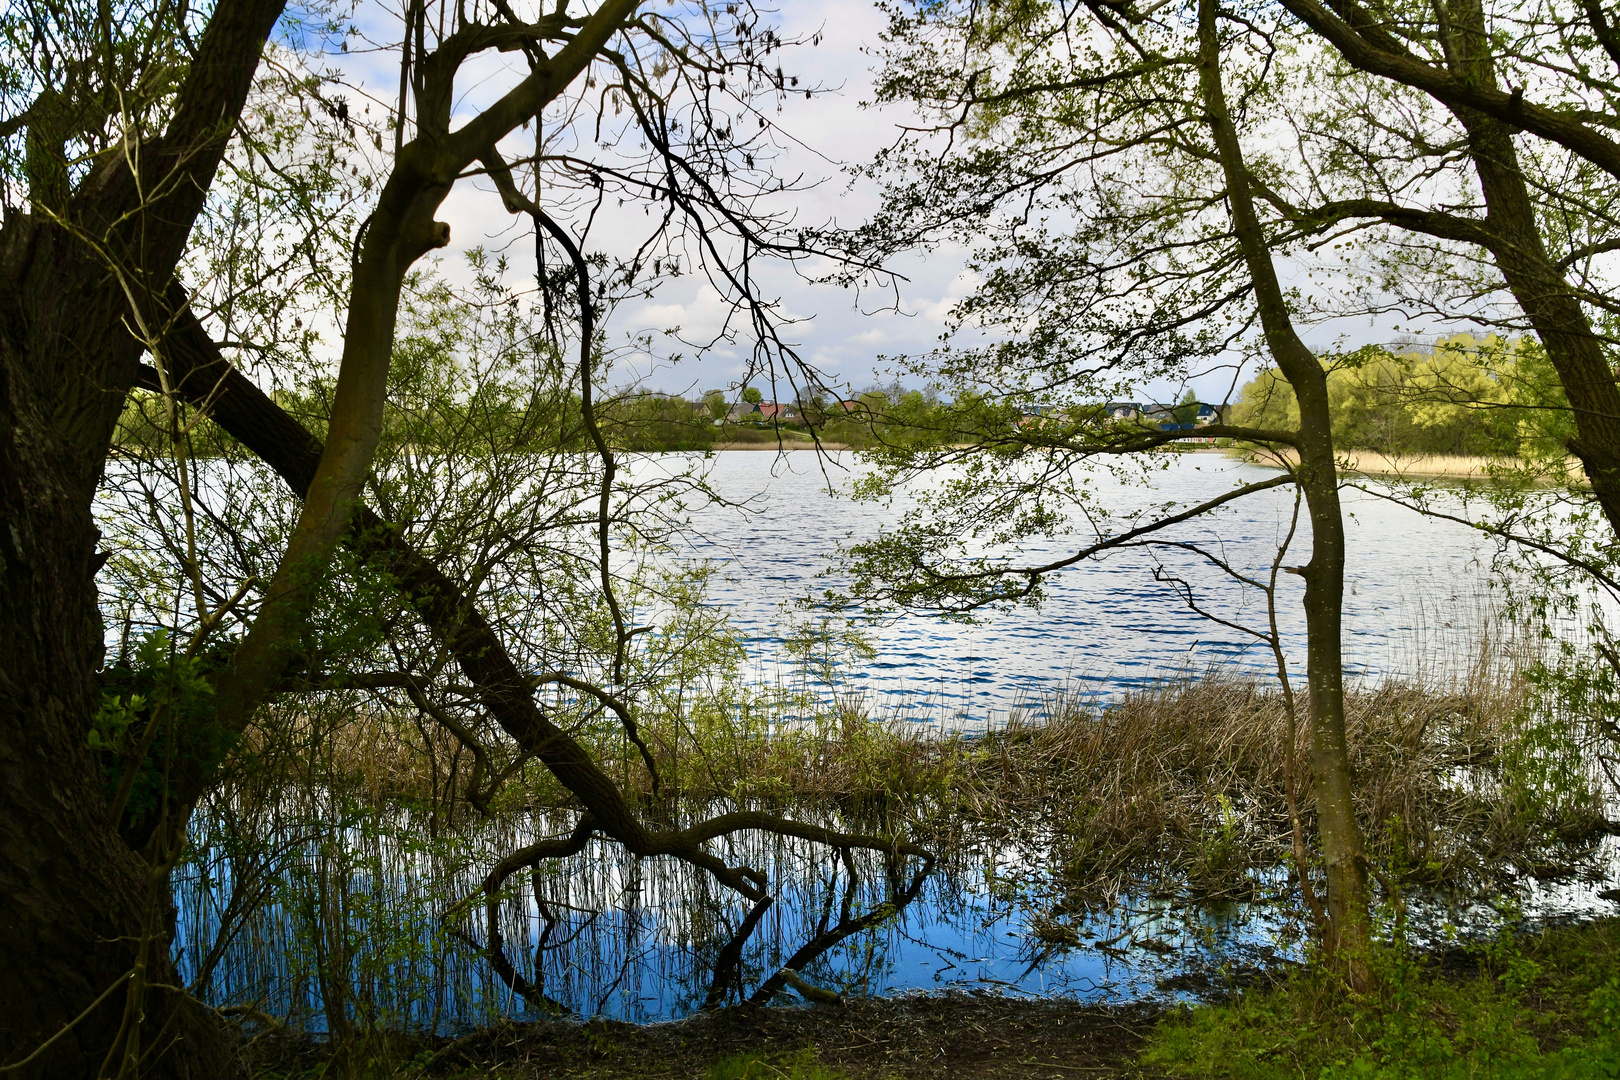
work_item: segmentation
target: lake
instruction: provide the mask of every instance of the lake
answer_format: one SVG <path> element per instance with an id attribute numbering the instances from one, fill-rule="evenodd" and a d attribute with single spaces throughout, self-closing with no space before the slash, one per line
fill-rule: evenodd
<path id="1" fill-rule="evenodd" d="M 1074 693 L 1107 699 L 1130 688 L 1219 666 L 1265 675 L 1275 670 L 1267 647 L 1197 615 L 1153 572 L 1156 564 L 1191 583 L 1201 604 L 1232 621 L 1263 627 L 1266 609 L 1258 591 L 1240 590 L 1211 566 L 1183 552 L 1135 549 L 1113 553 L 1052 575 L 1042 607 L 980 613 L 971 626 L 924 614 L 894 614 L 864 627 L 876 656 L 844 668 L 845 690 L 865 699 L 872 714 L 975 726 L 1015 709 L 1036 709 L 1055 693 Z M 898 517 L 898 510 L 835 496 L 858 467 L 849 453 L 830 454 L 824 468 L 812 452 L 727 451 L 715 454 L 707 476 L 715 492 L 750 509 L 713 506 L 696 510 L 690 553 L 722 568 L 711 601 L 725 610 L 747 640 L 761 680 L 782 677 L 781 632 L 799 600 L 848 583 L 839 572 L 839 544 L 869 538 Z M 1347 669 L 1358 677 L 1438 675 L 1475 659 L 1493 610 L 1489 568 L 1495 545 L 1473 529 L 1429 517 L 1356 490 L 1344 492 L 1348 546 L 1344 644 Z M 1275 476 L 1277 471 L 1213 452 L 1176 455 L 1148 488 L 1126 484 L 1099 470 L 1095 481 L 1107 504 L 1128 511 L 1163 502 L 1197 503 L 1238 485 Z M 1164 536 L 1214 546 L 1234 565 L 1254 572 L 1268 568 L 1291 515 L 1292 495 L 1284 488 L 1261 493 Z M 1300 578 L 1281 576 L 1280 625 L 1293 665 L 1303 664 L 1304 636 Z M 1046 562 L 1074 549 L 1046 541 L 1026 546 L 1027 558 Z M 1288 562 L 1305 562 L 1309 552 L 1309 523 L 1303 520 Z M 666 459 L 641 463 L 635 471 L 678 466 Z"/>
<path id="2" fill-rule="evenodd" d="M 381 1021 L 445 1031 L 536 1013 L 500 983 L 478 952 L 446 931 L 447 899 L 474 893 L 490 863 L 537 836 L 568 832 L 571 815 L 504 816 L 447 845 L 431 841 L 406 811 L 383 821 L 334 803 L 286 809 L 287 866 L 273 872 L 268 902 L 221 954 L 207 989 L 211 1001 L 255 1005 L 312 1031 L 324 1029 L 316 959 L 344 949 L 360 1003 Z M 871 931 L 842 942 L 805 969 L 815 981 L 853 994 L 955 990 L 1112 1000 L 1184 996 L 1207 976 L 1298 955 L 1298 929 L 1272 899 L 1208 906 L 1171 896 L 1125 896 L 1115 908 L 1079 919 L 1071 946 L 1054 948 L 1037 924 L 1054 902 L 1041 848 L 984 838 L 950 856 L 912 904 Z M 1268 675 L 1271 657 L 1241 634 L 1198 616 L 1153 574 L 1157 564 L 1188 581 L 1208 609 L 1236 622 L 1264 619 L 1264 606 L 1192 559 L 1138 550 L 1118 553 L 1056 575 L 1043 608 L 985 612 L 971 625 L 896 612 L 865 627 L 874 654 L 843 669 L 838 690 L 860 697 L 874 715 L 971 729 L 1069 692 L 1104 700 L 1158 680 L 1219 668 Z M 637 860 L 598 840 L 580 855 L 518 880 L 500 915 L 510 954 L 568 1011 L 644 1022 L 682 1016 L 702 1004 L 713 962 L 747 908 L 690 868 L 668 859 Z M 826 475 L 809 453 L 722 452 L 708 463 L 710 485 L 726 499 L 749 507 L 698 506 L 681 558 L 710 560 L 721 568 L 707 601 L 726 612 L 748 643 L 757 680 L 789 678 L 780 645 L 789 622 L 813 617 L 794 603 L 840 584 L 839 544 L 872 536 L 898 511 L 833 496 L 849 456 L 833 455 Z M 1474 661 L 1491 624 L 1490 546 L 1474 532 L 1351 490 L 1345 494 L 1350 551 L 1346 605 L 1346 661 L 1361 679 L 1441 677 Z M 744 836 L 729 854 L 767 870 L 779 895 L 745 949 L 738 970 L 757 983 L 802 944 L 847 893 L 858 910 L 882 901 L 883 866 L 870 854 L 843 866 L 801 842 Z M 254 867 L 231 862 L 218 843 L 229 823 L 202 821 L 197 830 L 199 857 L 176 881 L 181 917 L 176 945 L 183 975 L 194 979 L 232 894 L 256 884 Z M 1123 510 L 1166 499 L 1191 503 L 1272 472 L 1219 454 L 1195 453 L 1172 458 L 1150 491 L 1099 475 L 1098 487 Z M 1287 522 L 1291 499 L 1268 491 L 1175 536 L 1216 545 L 1235 567 L 1264 568 Z M 1534 917 L 1589 912 L 1600 906 L 1590 882 L 1528 883 L 1520 899 Z M 1500 918 L 1468 897 L 1413 903 L 1413 924 L 1489 927 Z M 316 932 L 310 889 L 339 896 L 346 913 L 336 942 Z M 1297 579 L 1290 577 L 1281 626 L 1296 665 L 1304 650 Z M 634 462 L 635 474 L 683 469 L 690 459 L 664 455 Z M 1024 553 L 1042 560 L 1065 552 L 1049 542 Z M 326 837 L 299 845 L 300 821 Z"/>

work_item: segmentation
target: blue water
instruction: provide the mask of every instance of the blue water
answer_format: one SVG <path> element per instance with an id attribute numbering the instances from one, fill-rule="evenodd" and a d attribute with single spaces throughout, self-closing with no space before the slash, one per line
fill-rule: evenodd
<path id="1" fill-rule="evenodd" d="M 1220 666 L 1263 675 L 1273 671 L 1272 655 L 1255 639 L 1199 616 L 1153 571 L 1157 565 L 1191 583 L 1201 608 L 1230 621 L 1264 627 L 1264 599 L 1185 551 L 1119 551 L 1050 576 L 1044 605 L 980 613 L 971 626 L 925 614 L 887 614 L 860 627 L 876 651 L 870 660 L 846 657 L 840 690 L 863 701 L 871 713 L 975 727 L 1015 709 L 1037 711 L 1052 694 L 1064 692 L 1105 699 L 1158 680 Z M 791 678 L 780 648 L 785 626 L 813 624 L 817 616 L 795 604 L 849 584 L 841 569 L 840 545 L 870 538 L 896 521 L 906 502 L 890 508 L 838 497 L 860 468 L 849 453 L 819 463 L 811 452 L 730 451 L 716 454 L 707 471 L 711 486 L 729 501 L 748 505 L 697 507 L 687 553 L 722 568 L 710 598 L 745 635 L 761 681 Z M 1348 546 L 1344 658 L 1352 676 L 1439 674 L 1473 660 L 1493 610 L 1489 570 L 1494 548 L 1473 529 L 1421 515 L 1355 490 L 1344 492 Z M 1212 452 L 1177 456 L 1144 488 L 1096 471 L 1092 487 L 1103 503 L 1123 513 L 1164 503 L 1195 504 L 1243 483 L 1275 477 L 1275 471 Z M 1292 511 L 1292 494 L 1282 488 L 1260 494 L 1162 536 L 1206 545 L 1243 572 L 1256 573 L 1268 568 Z M 1305 641 L 1299 577 L 1281 576 L 1280 623 L 1292 664 L 1302 670 Z M 1083 531 L 1070 539 L 1027 543 L 1020 557 L 1036 563 L 1062 557 L 1088 541 Z M 1287 562 L 1301 564 L 1309 558 L 1309 523 L 1303 519 Z M 669 456 L 639 464 L 638 475 L 681 467 L 685 461 Z"/>
<path id="2" fill-rule="evenodd" d="M 1289 921 L 1265 904 L 1232 904 L 1213 912 L 1162 899 L 1124 898 L 1116 908 L 1073 921 L 1080 943 L 1058 948 L 1039 941 L 1030 921 L 1049 912 L 1060 892 L 1045 878 L 1039 851 L 978 846 L 931 877 L 915 901 L 872 931 L 848 939 L 803 969 L 819 985 L 856 995 L 955 990 L 1115 1001 L 1181 994 L 1159 984 L 1175 975 L 1291 953 Z M 746 912 L 746 904 L 717 889 L 707 875 L 669 859 L 632 860 L 616 845 L 595 841 L 581 856 L 547 867 L 541 877 L 515 877 L 501 916 L 508 954 L 528 977 L 538 974 L 547 995 L 571 1014 L 645 1022 L 685 1016 L 703 1005 L 716 955 Z M 452 1033 L 503 1016 L 529 1020 L 550 1014 L 524 1003 L 496 978 L 478 951 L 445 931 L 446 897 L 475 893 L 488 862 L 477 853 L 450 862 L 423 857 L 410 841 L 414 824 L 402 817 L 389 828 L 349 835 L 345 883 L 350 974 L 364 1011 L 392 1023 Z M 309 912 L 294 903 L 272 902 L 248 921 L 213 973 L 206 995 L 218 1005 L 247 1004 L 309 1031 L 325 1031 Z M 817 933 L 819 921 L 842 904 L 851 882 L 843 865 L 800 841 L 742 837 L 729 857 L 767 871 L 778 896 L 748 943 L 728 1001 L 742 1000 Z M 180 873 L 177 951 L 182 977 L 191 981 L 220 927 L 220 910 L 234 881 L 221 848 L 206 849 L 212 861 Z M 887 898 L 882 861 L 858 853 L 851 910 L 856 916 Z M 480 943 L 485 937 L 481 903 L 468 920 L 452 920 Z M 537 895 L 556 921 L 534 967 L 542 924 Z M 547 832 L 567 831 L 565 814 L 532 823 Z M 521 840 L 508 834 L 486 838 L 495 849 Z M 301 863 L 306 874 L 322 861 L 312 848 Z M 307 876 L 298 890 L 307 900 L 313 889 Z"/>
<path id="3" fill-rule="evenodd" d="M 449 898 L 475 895 L 489 865 L 536 835 L 567 832 L 567 818 L 506 819 L 453 846 L 429 843 L 419 821 L 355 821 L 325 845 L 298 845 L 299 819 L 328 830 L 340 808 L 289 807 L 277 833 L 288 839 L 287 861 L 271 869 L 266 900 L 226 947 L 205 992 L 217 1004 L 247 1004 L 316 1032 L 324 1028 L 309 903 L 322 866 L 350 912 L 341 941 L 321 943 L 327 956 L 347 948 L 359 1011 L 389 1023 L 449 1032 L 508 1016 L 540 1016 L 502 985 L 473 945 L 485 939 L 481 904 L 464 916 L 447 910 Z M 1055 575 L 1042 608 L 983 612 L 972 625 L 898 612 L 861 627 L 874 653 L 845 655 L 833 690 L 875 715 L 971 728 L 1067 692 L 1105 699 L 1155 681 L 1216 666 L 1267 675 L 1271 654 L 1244 635 L 1199 616 L 1153 574 L 1156 564 L 1191 583 L 1201 607 L 1235 623 L 1263 624 L 1261 600 L 1182 552 L 1124 551 Z M 1053 948 L 1038 940 L 1031 921 L 1049 916 L 1060 891 L 1043 876 L 1050 853 L 984 841 L 928 881 L 917 901 L 870 932 L 842 943 L 805 971 L 812 981 L 855 994 L 964 990 L 1111 1000 L 1182 994 L 1178 975 L 1294 955 L 1296 938 L 1288 915 L 1266 901 L 1208 909 L 1137 895 L 1074 923 L 1079 944 Z M 538 878 L 516 877 L 500 914 L 509 953 L 567 1012 L 643 1022 L 685 1015 L 703 1002 L 713 960 L 746 908 L 703 875 L 670 860 L 632 860 L 614 845 L 597 843 Z M 706 601 L 727 614 L 750 649 L 748 678 L 767 683 L 798 677 L 782 646 L 789 631 L 821 617 L 795 603 L 844 584 L 838 545 L 873 536 L 904 508 L 849 502 L 828 491 L 828 473 L 807 453 L 727 452 L 707 463 L 709 484 L 727 500 L 750 508 L 697 504 L 680 558 L 711 560 L 721 568 Z M 1473 532 L 1352 491 L 1345 496 L 1350 548 L 1345 615 L 1347 664 L 1360 677 L 1444 675 L 1472 664 L 1491 625 L 1490 548 Z M 724 857 L 767 870 L 778 898 L 745 949 L 736 996 L 750 992 L 811 936 L 850 884 L 843 869 L 796 841 L 742 839 Z M 178 954 L 183 976 L 195 979 L 231 897 L 254 887 L 254 865 L 230 859 L 222 822 L 198 823 L 198 859 L 178 874 Z M 1171 536 L 1210 545 L 1235 567 L 1252 572 L 1268 566 L 1291 509 L 1291 496 L 1272 491 Z M 1174 458 L 1149 490 L 1097 475 L 1096 492 L 1122 511 L 1170 500 L 1188 504 L 1273 473 L 1216 454 Z M 1298 578 L 1283 578 L 1282 633 L 1295 666 L 1304 659 Z M 1526 894 L 1548 912 L 1591 910 L 1592 888 L 1573 884 Z M 882 866 L 866 858 L 851 902 L 857 912 L 884 901 Z M 633 463 L 640 477 L 687 467 L 689 459 L 665 456 Z M 1061 542 L 1028 544 L 1022 557 L 1043 561 L 1068 552 Z M 540 901 L 557 919 L 542 949 Z M 828 463 L 834 488 L 848 477 L 842 455 Z M 1466 917 L 1437 901 L 1435 925 Z M 1307 533 L 1288 562 L 1306 561 Z"/>
<path id="4" fill-rule="evenodd" d="M 1054 860 L 1038 847 L 980 842 L 946 860 L 912 903 L 868 933 L 849 938 L 803 969 L 811 982 L 855 996 L 947 991 L 1069 997 L 1090 1001 L 1180 1000 L 1223 985 L 1228 975 L 1300 957 L 1298 913 L 1274 893 L 1282 878 L 1276 871 L 1255 873 L 1255 901 L 1211 905 L 1163 895 L 1125 894 L 1111 908 L 1057 915 L 1064 890 L 1045 873 Z M 643 1022 L 680 1018 L 700 1008 L 709 989 L 715 956 L 746 913 L 746 904 L 716 886 L 706 874 L 669 859 L 634 860 L 615 844 L 596 841 L 578 856 L 512 879 L 500 915 L 508 956 L 569 1015 Z M 481 900 L 466 918 L 444 918 L 453 897 L 476 895 L 488 865 L 537 833 L 566 834 L 573 818 L 557 813 L 514 828 L 510 819 L 472 834 L 470 846 L 436 854 L 421 842 L 420 824 L 406 816 L 338 834 L 345 860 L 326 895 L 343 895 L 355 1012 L 387 1025 L 454 1033 L 505 1018 L 539 1019 L 556 1013 L 524 1003 L 498 979 L 474 944 L 486 939 Z M 270 902 L 242 925 L 203 992 L 216 1005 L 251 1004 L 285 1023 L 317 1032 L 326 1030 L 308 906 L 319 893 L 314 877 L 334 849 L 297 851 Z M 780 967 L 844 901 L 850 882 L 843 864 L 801 841 L 743 835 L 715 850 L 767 873 L 777 898 L 749 941 L 727 1002 L 742 1000 Z M 1408 896 L 1407 931 L 1423 941 L 1489 933 L 1508 919 L 1548 920 L 1608 911 L 1591 881 L 1527 882 L 1510 911 L 1498 911 L 1474 897 Z M 231 863 L 202 835 L 203 862 L 176 875 L 180 915 L 175 950 L 182 977 L 191 981 L 220 927 L 220 909 L 234 884 Z M 858 852 L 851 910 L 857 916 L 887 898 L 881 859 Z M 1053 917 L 1072 928 L 1076 939 L 1067 947 L 1047 944 L 1037 927 Z M 538 896 L 556 921 L 544 946 Z M 1615 864 L 1612 837 L 1596 862 Z M 472 943 L 447 931 L 458 926 Z"/>

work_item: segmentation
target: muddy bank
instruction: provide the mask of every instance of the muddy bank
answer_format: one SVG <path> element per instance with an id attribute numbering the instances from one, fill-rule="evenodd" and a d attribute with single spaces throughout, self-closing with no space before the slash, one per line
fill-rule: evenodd
<path id="1" fill-rule="evenodd" d="M 1155 1005 L 1097 1006 L 1062 1000 L 1014 999 L 991 995 L 951 995 L 859 1000 L 843 1005 L 788 1007 L 739 1006 L 701 1014 L 679 1022 L 641 1026 L 616 1022 L 505 1024 L 459 1039 L 394 1048 L 407 1075 L 454 1078 L 495 1074 L 514 1080 L 533 1078 L 703 1078 L 718 1061 L 743 1055 L 776 1065 L 785 1076 L 793 1063 L 819 1065 L 852 1078 L 1028 1078 L 1137 1075 L 1135 1058 L 1164 1011 Z M 315 1075 L 325 1060 L 318 1045 L 290 1040 L 279 1046 L 263 1046 L 258 1070 Z"/>

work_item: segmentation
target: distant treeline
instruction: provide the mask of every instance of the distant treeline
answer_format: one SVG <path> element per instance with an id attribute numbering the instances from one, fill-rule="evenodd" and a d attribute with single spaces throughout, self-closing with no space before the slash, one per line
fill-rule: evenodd
<path id="1" fill-rule="evenodd" d="M 1542 348 L 1531 340 L 1459 335 L 1431 344 L 1390 349 L 1370 347 L 1345 355 L 1328 369 L 1328 386 L 1337 447 L 1395 455 L 1451 455 L 1538 460 L 1562 459 L 1575 428 L 1559 382 Z M 1033 422 L 1047 435 L 1073 424 L 1075 432 L 1112 422 L 1108 406 L 1034 409 L 970 395 L 951 402 L 894 385 L 840 400 L 809 398 L 791 403 L 771 403 L 750 387 L 738 394 L 712 390 L 695 399 L 643 392 L 608 394 L 597 400 L 597 416 L 610 446 L 633 452 L 700 451 L 722 446 L 807 442 L 811 439 L 862 448 L 917 443 L 973 443 Z M 576 391 L 554 382 L 543 388 L 517 382 L 484 382 L 461 396 L 414 399 L 405 393 L 389 405 L 383 444 L 454 453 L 512 452 L 590 446 Z M 197 455 L 214 456 L 231 451 L 231 439 L 210 423 L 183 416 L 171 419 L 160 395 L 137 392 L 127 404 L 117 443 L 128 451 L 161 452 L 176 425 Z M 1248 383 L 1227 415 L 1231 424 L 1288 431 L 1299 423 L 1294 391 L 1275 369 L 1266 369 Z M 278 390 L 271 396 L 319 437 L 324 435 L 330 388 L 319 383 L 299 392 Z M 1190 395 L 1166 417 L 1191 423 L 1198 402 Z"/>
<path id="2" fill-rule="evenodd" d="M 774 414 L 742 411 L 760 403 L 756 393 L 739 409 L 731 398 L 712 391 L 697 401 L 671 395 L 640 393 L 606 395 L 596 401 L 596 414 L 605 438 L 615 448 L 635 452 L 692 451 L 737 444 L 809 441 L 813 435 L 824 443 L 869 446 L 887 429 L 905 425 L 883 392 L 868 392 L 846 402 L 813 400 L 777 407 Z M 550 393 L 510 386 L 500 393 L 486 387 L 463 398 L 391 402 L 385 420 L 383 444 L 444 452 L 515 452 L 571 446 L 587 450 L 589 441 L 577 393 Z M 234 441 L 209 421 L 184 414 L 171 418 L 162 396 L 138 390 L 128 400 L 115 441 L 126 452 L 163 453 L 171 444 L 171 432 L 180 431 L 192 455 L 211 457 L 233 452 Z M 278 404 L 318 437 L 324 437 L 330 402 L 323 386 L 299 392 L 279 390 L 271 394 Z M 911 391 L 907 402 L 917 414 L 923 395 Z"/>
<path id="3" fill-rule="evenodd" d="M 1372 346 L 1347 355 L 1329 369 L 1327 380 L 1335 443 L 1340 449 L 1373 451 L 1394 455 L 1456 455 L 1537 460 L 1561 459 L 1574 428 L 1567 401 L 1543 349 L 1530 339 L 1508 340 L 1457 335 L 1430 345 L 1414 345 L 1392 350 Z M 1275 369 L 1268 369 L 1247 384 L 1232 414 L 1232 423 L 1261 428 L 1291 428 L 1298 424 L 1298 408 L 1291 388 Z"/>

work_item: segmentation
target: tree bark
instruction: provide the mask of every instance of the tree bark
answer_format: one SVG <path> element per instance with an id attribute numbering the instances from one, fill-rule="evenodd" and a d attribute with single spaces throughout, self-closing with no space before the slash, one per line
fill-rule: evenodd
<path id="1" fill-rule="evenodd" d="M 1452 110 L 1469 135 L 1469 148 L 1485 201 L 1489 250 L 1509 289 L 1544 345 L 1573 411 L 1577 435 L 1568 448 L 1580 460 L 1596 498 L 1615 534 L 1620 537 L 1620 387 L 1578 297 L 1546 250 L 1530 193 L 1512 140 L 1513 130 L 1496 118 L 1455 105 Z M 1451 32 L 1441 29 L 1448 63 L 1468 84 L 1495 90 L 1498 78 L 1481 6 L 1474 0 L 1454 0 L 1449 4 Z"/>
<path id="2" fill-rule="evenodd" d="M 283 3 L 253 0 L 221 6 L 203 35 L 164 135 L 130 155 L 108 154 L 63 202 L 10 216 L 0 234 L 0 957 L 0 1065 L 21 1061 L 79 1017 L 78 1021 L 15 1076 L 93 1076 L 105 1057 L 122 1018 L 125 994 L 108 993 L 134 966 L 151 891 L 146 864 L 118 837 L 86 739 L 99 699 L 104 637 L 94 577 L 100 561 L 91 509 L 113 431 L 144 346 L 126 328 L 132 307 L 171 278 Z M 163 986 L 146 994 L 143 1031 L 151 1074 L 218 1076 L 223 1063 L 220 1033 L 196 1004 L 175 989 L 165 938 L 155 943 L 147 983 Z"/>
<path id="3" fill-rule="evenodd" d="M 1371 982 L 1367 963 L 1371 934 L 1364 846 L 1353 806 L 1353 780 L 1345 722 L 1341 632 L 1345 543 L 1324 368 L 1297 334 L 1271 258 L 1269 246 L 1255 208 L 1238 136 L 1227 106 L 1221 80 L 1215 0 L 1199 0 L 1200 83 L 1209 124 L 1226 182 L 1231 219 L 1253 285 L 1267 347 L 1296 394 L 1300 413 L 1298 475 L 1312 526 L 1312 560 L 1304 567 L 1307 638 L 1307 676 L 1313 786 L 1328 887 L 1323 947 L 1355 989 L 1364 990 Z"/>

